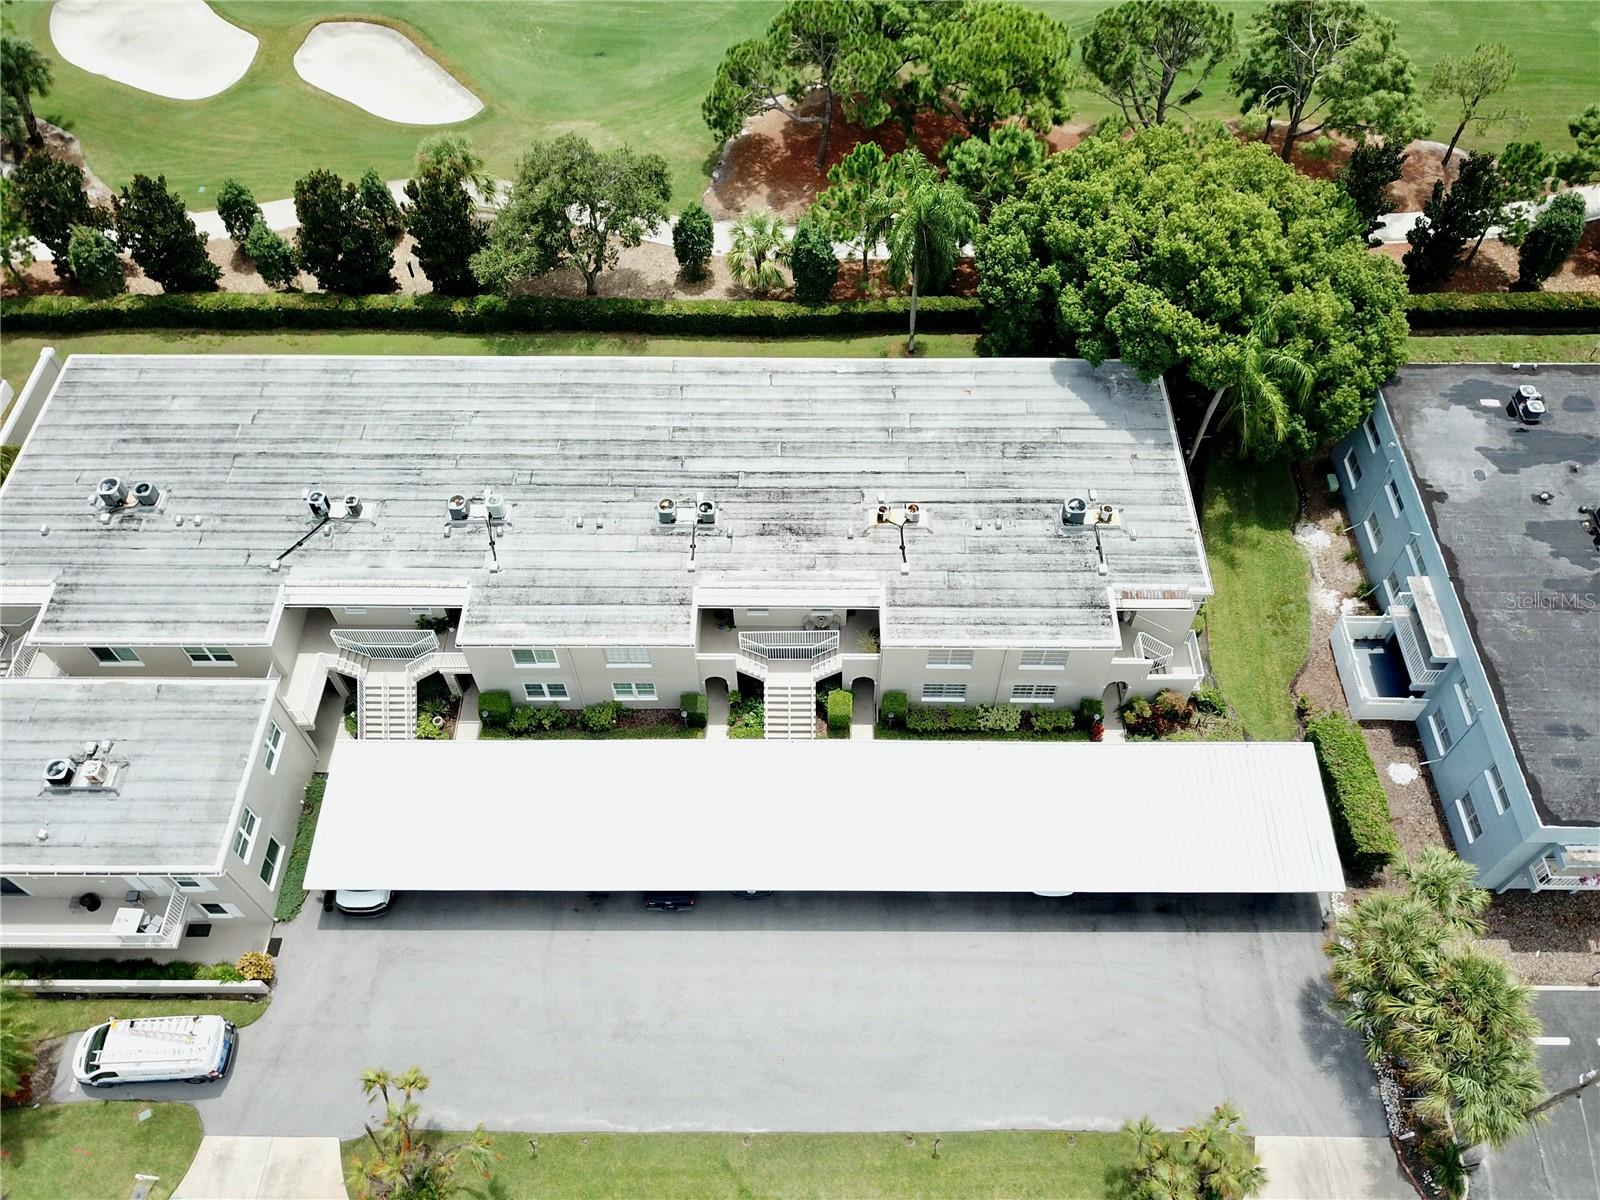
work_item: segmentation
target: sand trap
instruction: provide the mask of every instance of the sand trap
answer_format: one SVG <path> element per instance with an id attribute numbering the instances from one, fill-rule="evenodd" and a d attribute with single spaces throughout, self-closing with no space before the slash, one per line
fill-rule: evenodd
<path id="1" fill-rule="evenodd" d="M 50 13 L 49 32 L 57 52 L 68 62 L 84 70 L 150 93 L 181 100 L 195 100 L 221 93 L 247 72 L 259 45 L 257 37 L 223 20 L 202 0 L 59 0 Z"/>
<path id="2" fill-rule="evenodd" d="M 403 34 L 384 26 L 360 21 L 336 21 L 316 25 L 292 59 L 297 73 L 307 82 L 384 119 L 403 124 L 434 125 L 463 121 L 482 110 L 483 103 Z"/>

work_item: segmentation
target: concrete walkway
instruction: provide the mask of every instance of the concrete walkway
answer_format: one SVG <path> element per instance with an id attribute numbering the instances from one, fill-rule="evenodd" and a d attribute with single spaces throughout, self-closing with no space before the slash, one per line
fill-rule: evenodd
<path id="1" fill-rule="evenodd" d="M 1386 244 L 1406 243 L 1408 233 L 1422 214 L 1418 212 L 1390 213 L 1383 218 L 1373 236 L 1378 242 Z M 1584 197 L 1586 205 L 1586 221 L 1600 220 L 1600 185 L 1587 185 L 1574 189 Z M 1532 214 L 1541 211 L 1551 202 L 1552 197 L 1538 204 L 1525 206 Z M 1487 239 L 1497 239 L 1501 233 L 1501 226 L 1491 226 L 1486 235 Z"/>
<path id="2" fill-rule="evenodd" d="M 1256 1151 L 1267 1174 L 1267 1183 L 1260 1196 L 1265 1200 L 1415 1200 L 1416 1193 L 1405 1178 L 1387 1138 L 1369 1137 L 1256 1137 Z"/>
<path id="3" fill-rule="evenodd" d="M 719 679 L 714 679 L 707 686 L 707 722 L 705 736 L 707 740 L 727 740 L 730 709 L 727 686 Z"/>
<path id="4" fill-rule="evenodd" d="M 455 740 L 477 740 L 481 730 L 481 722 L 479 716 L 479 693 L 475 683 L 470 685 L 464 690 L 458 713 L 454 735 Z"/>
<path id="5" fill-rule="evenodd" d="M 876 716 L 873 696 L 867 687 L 863 686 L 853 694 L 850 733 L 851 739 L 873 740 L 875 736 L 875 720 Z"/>
<path id="6" fill-rule="evenodd" d="M 267 1137 L 205 1136 L 196 1157 L 174 1193 L 174 1200 L 347 1200 L 338 1139 L 331 1137 Z"/>

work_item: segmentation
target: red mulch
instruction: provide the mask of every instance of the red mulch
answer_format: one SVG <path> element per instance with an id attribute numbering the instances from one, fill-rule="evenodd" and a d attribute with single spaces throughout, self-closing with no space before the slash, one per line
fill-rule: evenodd
<path id="1" fill-rule="evenodd" d="M 1454 293 L 1503 292 L 1510 290 L 1518 275 L 1518 250 L 1495 239 L 1485 240 L 1473 260 L 1458 269 L 1443 286 L 1425 286 L 1413 290 L 1419 291 L 1446 291 Z M 1550 292 L 1577 292 L 1600 294 L 1600 221 L 1590 221 L 1576 251 L 1542 286 L 1542 290 Z M 1400 261 L 1409 247 L 1405 242 L 1383 246 L 1374 251 Z"/>

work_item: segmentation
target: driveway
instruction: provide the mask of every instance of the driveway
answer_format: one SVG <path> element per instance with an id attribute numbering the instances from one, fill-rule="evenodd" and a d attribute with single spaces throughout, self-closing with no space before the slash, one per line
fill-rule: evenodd
<path id="1" fill-rule="evenodd" d="M 1108 1129 L 1145 1112 L 1169 1128 L 1192 1121 L 1226 1098 L 1241 1105 L 1254 1132 L 1286 1135 L 1383 1136 L 1372 1076 L 1355 1042 L 1324 1010 L 1318 909 L 1311 899 L 1232 897 L 1177 900 L 996 895 L 782 895 L 752 900 L 707 893 L 692 913 L 644 913 L 636 893 L 600 898 L 543 894 L 405 894 L 385 918 L 360 922 L 311 907 L 284 934 L 278 995 L 264 1019 L 242 1030 L 237 1068 L 216 1086 L 154 1085 L 124 1094 L 197 1102 L 208 1135 L 358 1135 L 367 1112 L 358 1084 L 363 1067 L 420 1065 L 434 1081 L 423 1108 L 438 1125 L 516 1130 L 976 1130 L 997 1127 Z"/>

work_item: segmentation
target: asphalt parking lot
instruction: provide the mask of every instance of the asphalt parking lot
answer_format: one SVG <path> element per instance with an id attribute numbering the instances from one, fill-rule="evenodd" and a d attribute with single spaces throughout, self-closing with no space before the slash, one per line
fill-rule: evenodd
<path id="1" fill-rule="evenodd" d="M 1547 1110 L 1549 1119 L 1499 1152 L 1486 1153 L 1472 1185 L 1472 1194 L 1502 1200 L 1584 1200 L 1600 1196 L 1600 1088 L 1597 1084 Z M 1582 988 L 1562 989 L 1550 988 L 1537 990 L 1535 1008 L 1545 1029 L 1538 1054 L 1545 1083 L 1551 1094 L 1574 1084 L 1583 1072 L 1600 1068 L 1600 989 Z"/>
<path id="2" fill-rule="evenodd" d="M 1223 897 L 1178 899 L 980 895 L 706 895 L 692 913 L 645 913 L 637 895 L 407 894 L 385 918 L 361 921 L 309 908 L 284 934 L 279 986 L 269 1013 L 242 1031 L 237 1065 L 228 1079 L 208 1086 L 154 1085 L 110 1094 L 195 1101 L 209 1134 L 356 1135 L 367 1112 L 358 1083 L 363 1067 L 420 1065 L 434 1080 L 424 1110 L 439 1125 L 517 1130 L 972 1130 L 990 1128 L 1110 1128 L 1145 1113 L 1169 1128 L 1195 1120 L 1223 1099 L 1239 1103 L 1256 1133 L 1381 1137 L 1384 1123 L 1358 1043 L 1325 1011 L 1319 915 L 1314 898 Z M 63 1079 L 57 1098 L 75 1098 Z"/>

